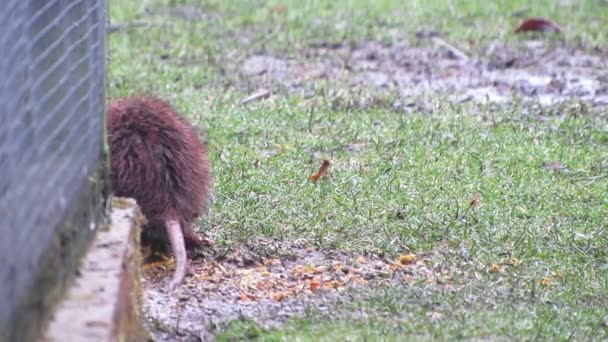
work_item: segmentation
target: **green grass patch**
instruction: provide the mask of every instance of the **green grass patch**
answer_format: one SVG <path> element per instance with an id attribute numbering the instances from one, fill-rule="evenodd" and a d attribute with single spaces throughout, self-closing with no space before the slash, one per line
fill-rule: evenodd
<path id="1" fill-rule="evenodd" d="M 436 29 L 461 46 L 482 46 L 494 41 L 520 39 L 510 34 L 520 19 L 510 14 L 526 6 L 529 14 L 551 18 L 565 30 L 566 40 L 593 47 L 606 41 L 608 6 L 602 1 L 574 2 L 567 8 L 554 1 L 502 1 L 491 3 L 476 1 L 409 1 L 311 1 L 305 2 L 287 1 L 203 1 L 202 20 L 193 21 L 154 12 L 168 3 L 157 1 L 112 1 L 109 8 L 112 23 L 143 21 L 150 26 L 129 28 L 111 33 L 108 94 L 114 97 L 147 90 L 166 98 L 206 132 L 213 168 L 215 199 L 210 217 L 201 221 L 201 229 L 209 229 L 221 247 L 230 248 L 259 237 L 287 243 L 299 240 L 320 248 L 361 251 L 393 257 L 404 252 L 448 251 L 443 261 L 456 267 L 444 281 L 455 286 L 449 291 L 423 284 L 377 289 L 335 310 L 341 313 L 327 319 L 319 312 L 291 321 L 280 329 L 263 329 L 250 322 L 235 322 L 218 336 L 219 340 L 257 339 L 262 340 L 447 340 L 463 338 L 566 339 L 587 340 L 607 338 L 608 302 L 608 120 L 605 112 L 574 103 L 559 108 L 540 110 L 516 104 L 504 107 L 449 103 L 438 98 L 430 113 L 393 111 L 381 106 L 364 109 L 332 107 L 331 99 L 322 98 L 314 105 L 299 97 L 280 96 L 246 107 L 237 104 L 244 94 L 224 81 L 222 59 L 271 48 L 284 51 L 314 43 L 406 37 L 421 28 Z M 314 183 L 308 179 L 323 159 L 331 160 L 330 174 Z M 488 273 L 490 263 L 500 263 L 514 257 L 522 262 L 499 273 Z M 555 170 L 541 167 L 545 162 L 559 162 L 565 169 Z M 457 251 L 466 248 L 470 259 L 462 260 Z M 540 284 L 544 276 L 551 279 L 547 287 Z M 480 202 L 471 208 L 472 199 Z"/>
<path id="2" fill-rule="evenodd" d="M 608 38 L 608 6 L 603 0 L 567 1 L 540 0 L 532 2 L 523 0 L 490 2 L 482 1 L 464 1 L 419 0 L 404 2 L 391 0 L 367 1 L 352 0 L 330 1 L 326 0 L 304 1 L 291 0 L 283 1 L 240 0 L 234 1 L 168 1 L 149 0 L 116 5 L 110 4 L 110 14 L 113 21 L 123 22 L 141 18 L 144 11 L 167 6 L 201 6 L 202 21 L 189 21 L 178 15 L 173 18 L 169 27 L 146 29 L 148 39 L 154 38 L 156 32 L 171 37 L 172 27 L 187 27 L 188 34 L 172 35 L 176 43 L 184 39 L 192 41 L 190 48 L 200 47 L 206 42 L 226 48 L 246 45 L 250 48 L 258 50 L 272 49 L 287 52 L 315 43 L 337 43 L 347 41 L 409 39 L 418 31 L 437 31 L 467 51 L 480 54 L 491 43 L 524 39 L 527 35 L 519 36 L 512 32 L 525 17 L 541 17 L 549 19 L 561 28 L 566 41 L 589 48 L 607 48 L 605 43 Z M 144 20 L 159 24 L 164 21 L 153 15 Z"/>

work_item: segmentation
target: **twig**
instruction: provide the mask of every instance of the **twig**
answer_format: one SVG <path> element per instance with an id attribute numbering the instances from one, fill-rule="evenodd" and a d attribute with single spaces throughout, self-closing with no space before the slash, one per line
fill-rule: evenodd
<path id="1" fill-rule="evenodd" d="M 437 44 L 442 46 L 446 48 L 455 56 L 460 59 L 465 60 L 465 61 L 470 59 L 466 54 L 457 48 L 447 42 L 441 38 L 436 36 L 431 39 Z"/>
<path id="2" fill-rule="evenodd" d="M 575 178 L 571 179 L 572 182 L 579 181 L 594 181 L 598 179 L 602 179 L 603 178 L 608 177 L 608 175 L 597 175 L 599 176 L 583 177 Z"/>
<path id="3" fill-rule="evenodd" d="M 151 25 L 151 23 L 147 22 L 139 21 L 134 22 L 122 23 L 108 25 L 107 32 L 110 33 L 117 31 L 123 30 L 136 27 L 143 27 Z"/>
<path id="4" fill-rule="evenodd" d="M 239 104 L 243 105 L 256 100 L 268 98 L 270 95 L 270 91 L 266 89 L 261 89 L 256 92 L 245 98 Z"/>

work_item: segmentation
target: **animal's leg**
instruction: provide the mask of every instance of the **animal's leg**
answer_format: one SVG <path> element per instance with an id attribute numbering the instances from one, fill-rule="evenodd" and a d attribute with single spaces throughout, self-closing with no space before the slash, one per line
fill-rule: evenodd
<path id="1" fill-rule="evenodd" d="M 174 275 L 169 287 L 172 290 L 182 283 L 185 276 L 187 264 L 187 258 L 184 237 L 179 222 L 174 220 L 167 220 L 166 225 L 167 232 L 170 240 L 172 250 L 176 265 Z"/>
<path id="2" fill-rule="evenodd" d="M 184 224 L 183 229 L 184 238 L 186 243 L 188 247 L 195 247 L 203 245 L 210 246 L 214 246 L 214 240 L 207 238 L 203 238 L 196 234 L 193 229 L 191 224 Z"/>

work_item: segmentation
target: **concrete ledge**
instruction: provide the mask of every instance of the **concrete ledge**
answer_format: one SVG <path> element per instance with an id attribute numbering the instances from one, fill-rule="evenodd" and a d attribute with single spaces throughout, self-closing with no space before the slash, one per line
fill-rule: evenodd
<path id="1" fill-rule="evenodd" d="M 46 331 L 39 341 L 148 341 L 148 335 L 144 328 L 141 313 L 141 303 L 140 270 L 141 264 L 140 241 L 140 232 L 144 219 L 134 200 L 115 197 L 112 202 L 113 209 L 111 218 L 112 222 L 109 228 L 98 232 L 91 246 L 82 260 L 79 270 L 79 274 L 52 316 Z"/>

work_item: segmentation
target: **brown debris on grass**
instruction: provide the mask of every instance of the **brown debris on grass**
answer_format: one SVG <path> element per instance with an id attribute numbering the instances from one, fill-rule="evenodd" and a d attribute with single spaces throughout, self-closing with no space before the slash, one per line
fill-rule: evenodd
<path id="1" fill-rule="evenodd" d="M 356 256 L 350 259 L 344 255 L 338 259 L 325 258 L 308 262 L 299 260 L 289 262 L 275 258 L 262 259 L 250 267 L 244 267 L 229 261 L 215 261 L 195 260 L 190 267 L 190 276 L 186 278 L 184 286 L 188 288 L 198 288 L 202 292 L 222 298 L 225 302 L 267 300 L 282 301 L 306 294 L 310 294 L 318 290 L 333 291 L 341 291 L 351 286 L 364 286 L 368 284 L 368 280 L 391 277 L 398 272 L 410 267 L 424 267 L 419 258 L 412 254 L 405 254 L 394 260 Z M 172 259 L 167 258 L 160 261 L 151 262 L 144 265 L 143 270 L 147 283 L 154 287 L 163 283 L 163 279 L 170 276 L 173 265 Z"/>
<path id="2" fill-rule="evenodd" d="M 264 326 L 278 326 L 291 317 L 304 314 L 307 308 L 325 310 L 330 304 L 349 294 L 349 289 L 368 289 L 396 283 L 405 284 L 420 282 L 427 284 L 437 284 L 436 274 L 426 264 L 429 255 L 406 254 L 393 260 L 377 257 L 337 251 L 321 251 L 313 248 L 289 247 L 294 254 L 293 258 L 261 257 L 251 257 L 251 251 L 237 250 L 224 257 L 195 258 L 191 265 L 191 273 L 187 276 L 183 285 L 174 292 L 165 292 L 164 285 L 171 274 L 173 263 L 172 259 L 166 258 L 144 264 L 143 271 L 145 280 L 144 303 L 148 327 L 157 340 L 180 337 L 186 340 L 194 336 L 203 340 L 212 338 L 214 327 L 220 327 L 235 319 L 242 317 L 255 320 Z"/>

